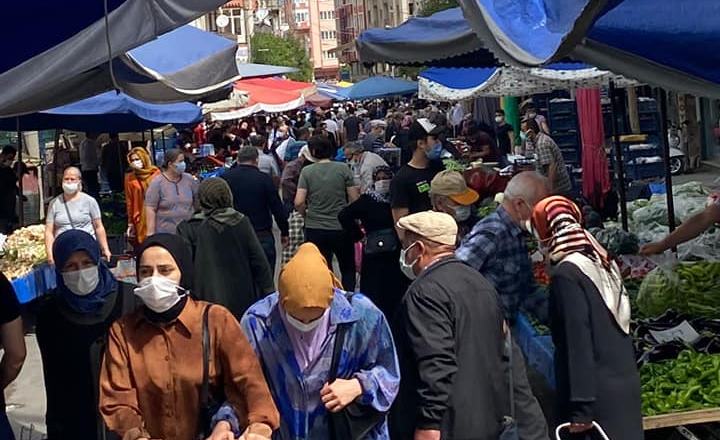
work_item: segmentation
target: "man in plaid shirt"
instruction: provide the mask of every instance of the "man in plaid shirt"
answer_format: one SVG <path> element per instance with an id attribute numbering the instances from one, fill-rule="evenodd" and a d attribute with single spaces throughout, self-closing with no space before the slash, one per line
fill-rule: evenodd
<path id="1" fill-rule="evenodd" d="M 502 205 L 495 212 L 477 223 L 469 234 L 464 238 L 456 252 L 456 257 L 476 269 L 493 284 L 501 298 L 504 308 L 506 318 L 511 324 L 515 321 L 518 310 L 521 304 L 532 310 L 536 304 L 532 304 L 534 300 L 535 284 L 533 278 L 532 265 L 529 257 L 525 234 L 528 230 L 533 206 L 538 202 L 549 195 L 548 180 L 537 173 L 531 171 L 518 174 L 508 183 Z"/>
<path id="2" fill-rule="evenodd" d="M 551 186 L 551 194 L 569 196 L 572 189 L 571 181 L 560 149 L 552 138 L 541 131 L 536 121 L 531 119 L 522 121 L 522 130 L 526 133 L 527 139 L 527 143 L 532 146 L 535 154 L 536 160 L 537 171 L 549 179 Z"/>

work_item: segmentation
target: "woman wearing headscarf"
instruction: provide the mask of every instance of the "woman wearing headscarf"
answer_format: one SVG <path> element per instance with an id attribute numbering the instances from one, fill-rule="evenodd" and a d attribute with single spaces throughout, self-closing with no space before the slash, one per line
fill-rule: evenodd
<path id="1" fill-rule="evenodd" d="M 262 247 L 259 243 L 249 218 L 233 209 L 233 200 L 231 191 L 226 181 L 220 178 L 209 178 L 200 183 L 198 192 L 199 202 L 201 210 L 189 220 L 179 224 L 177 233 L 191 244 L 196 275 L 193 292 L 196 298 L 223 305 L 229 309 L 237 319 L 257 300 L 275 290 L 273 275 Z"/>
<path id="2" fill-rule="evenodd" d="M 398 262 L 401 248 L 395 229 L 390 202 L 390 183 L 393 177 L 393 171 L 387 166 L 377 166 L 372 173 L 373 185 L 355 201 L 341 211 L 338 217 L 343 228 L 355 241 L 364 240 L 360 285 L 360 291 L 372 300 L 391 322 L 409 281 L 402 273 Z"/>
<path id="3" fill-rule="evenodd" d="M 643 439 L 639 375 L 636 366 L 632 338 L 629 333 L 630 315 L 630 304 L 617 264 L 609 258 L 607 251 L 581 226 L 581 213 L 575 204 L 564 197 L 554 196 L 543 200 L 535 206 L 532 218 L 533 233 L 546 251 L 553 268 L 550 285 L 550 314 L 552 335 L 555 346 L 555 368 L 558 402 L 558 422 L 571 422 L 570 431 L 576 434 L 574 438 L 585 440 L 598 438 L 591 422 L 598 422 L 612 440 Z"/>
<path id="4" fill-rule="evenodd" d="M 185 241 L 177 235 L 160 233 L 147 238 L 138 253 L 137 270 L 139 285 L 134 291 L 145 306 L 113 323 L 101 372 L 100 410 L 108 427 L 126 440 L 149 439 L 178 440 L 193 440 L 206 429 L 204 405 L 200 403 L 204 364 L 203 321 L 207 322 L 208 383 L 210 401 L 221 402 L 225 399 L 234 410 L 246 439 L 269 439 L 278 425 L 278 415 L 256 357 L 237 321 L 226 308 L 190 298 L 188 294 L 194 278 L 191 253 Z M 213 438 L 228 438 L 231 424 L 218 422 Z"/>
<path id="5" fill-rule="evenodd" d="M 46 295 L 40 301 L 37 313 L 36 335 L 42 359 L 47 402 L 46 421 L 49 439 L 104 439 L 104 427 L 98 411 L 98 378 L 107 335 L 112 322 L 135 308 L 133 295 L 125 294 L 100 256 L 99 243 L 88 233 L 74 228 L 60 234 L 54 242 L 53 247 L 57 287 L 52 295 Z"/>
<path id="6" fill-rule="evenodd" d="M 257 302 L 246 313 L 241 323 L 260 360 L 273 396 L 280 410 L 281 423 L 275 439 L 288 440 L 325 440 L 331 438 L 354 440 L 341 435 L 331 436 L 328 413 L 338 413 L 352 403 L 381 415 L 378 420 L 363 439 L 389 439 L 386 420 L 382 415 L 388 411 L 397 394 L 400 379 L 395 346 L 385 316 L 362 294 L 351 295 L 343 291 L 317 247 L 310 242 L 301 246 L 296 254 L 280 273 L 279 291 Z M 343 334 L 338 347 L 341 351 L 335 375 L 331 374 L 335 345 L 338 341 L 338 334 Z"/>
<path id="7" fill-rule="evenodd" d="M 125 176 L 124 186 L 128 219 L 128 235 L 134 244 L 139 244 L 143 242 L 147 235 L 147 225 L 144 206 L 145 194 L 152 178 L 156 176 L 161 170 L 152 164 L 150 157 L 146 150 L 140 147 L 136 147 L 131 150 L 127 156 L 127 159 L 130 166 L 128 171 Z"/>

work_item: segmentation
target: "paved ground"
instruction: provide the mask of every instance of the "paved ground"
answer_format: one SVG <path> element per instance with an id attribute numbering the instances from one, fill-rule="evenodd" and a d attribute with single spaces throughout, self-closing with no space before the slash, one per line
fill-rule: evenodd
<path id="1" fill-rule="evenodd" d="M 29 334 L 26 338 L 28 349 L 28 356 L 20 376 L 9 388 L 6 392 L 6 399 L 8 406 L 8 415 L 16 431 L 17 440 L 38 440 L 43 438 L 46 431 L 44 423 L 45 401 L 42 371 L 42 365 L 34 334 Z M 674 183 L 684 183 L 690 181 L 698 181 L 706 185 L 720 188 L 720 181 L 714 182 L 720 178 L 720 168 L 705 166 L 696 172 L 678 176 L 673 179 Z M 545 384 L 541 376 L 533 371 L 529 371 L 531 382 L 540 401 L 548 415 L 553 414 L 554 398 L 552 392 Z M 278 248 L 278 261 L 281 253 Z"/>

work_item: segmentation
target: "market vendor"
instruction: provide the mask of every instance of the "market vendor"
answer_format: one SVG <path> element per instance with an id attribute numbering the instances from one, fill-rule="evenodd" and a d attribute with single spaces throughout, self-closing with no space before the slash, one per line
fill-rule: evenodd
<path id="1" fill-rule="evenodd" d="M 576 205 L 567 198 L 555 196 L 541 200 L 533 209 L 531 227 L 534 235 L 546 250 L 553 268 L 550 285 L 550 322 L 555 350 L 555 375 L 559 408 L 558 422 L 570 422 L 570 432 L 575 434 L 574 439 L 583 440 L 595 439 L 592 422 L 597 422 L 613 440 L 634 440 L 643 438 L 640 379 L 636 365 L 632 337 L 630 333 L 630 303 L 618 266 L 609 256 L 607 251 L 581 226 L 582 216 Z"/>
<path id="2" fill-rule="evenodd" d="M 683 243 L 687 242 L 697 237 L 716 224 L 720 222 L 720 197 L 714 195 L 709 198 L 709 204 L 704 210 L 688 219 L 679 226 L 671 233 L 666 237 L 660 241 L 647 244 L 641 247 L 640 253 L 646 256 L 660 254 Z"/>
<path id="3" fill-rule="evenodd" d="M 468 187 L 462 174 L 456 171 L 446 170 L 437 174 L 431 182 L 430 195 L 434 211 L 444 212 L 452 216 L 458 225 L 458 240 L 461 240 L 472 228 L 478 219 L 474 211 L 474 204 L 478 201 L 479 197 L 478 193 Z"/>
<path id="4" fill-rule="evenodd" d="M 109 261 L 111 254 L 108 244 L 106 233 L 102 220 L 100 208 L 96 200 L 88 194 L 81 192 L 81 171 L 75 167 L 67 167 L 63 174 L 63 193 L 52 200 L 49 204 L 46 220 L 45 235 L 45 245 L 49 263 L 54 265 L 53 245 L 56 237 L 63 232 L 76 229 L 85 231 L 96 239 L 100 246 L 102 256 Z"/>

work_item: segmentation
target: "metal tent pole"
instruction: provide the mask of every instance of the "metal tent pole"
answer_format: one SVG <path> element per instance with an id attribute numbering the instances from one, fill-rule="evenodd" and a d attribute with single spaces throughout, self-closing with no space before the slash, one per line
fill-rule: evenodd
<path id="1" fill-rule="evenodd" d="M 23 151 L 23 142 L 19 116 L 16 119 L 16 124 L 18 143 L 17 157 L 18 161 L 18 170 L 20 171 L 18 177 L 18 192 L 19 206 L 18 215 L 21 228 L 24 226 L 24 213 L 23 190 L 23 175 L 22 171 Z"/>
<path id="2" fill-rule="evenodd" d="M 615 166 L 616 180 L 618 184 L 622 229 L 628 231 L 628 224 L 627 203 L 625 174 L 622 149 L 618 124 L 617 119 L 617 103 L 615 94 L 616 90 L 614 81 L 610 81 L 609 86 L 609 92 L 611 104 L 612 128 L 612 132 L 615 154 Z"/>
<path id="3" fill-rule="evenodd" d="M 660 132 L 659 134 L 664 164 L 665 175 L 666 197 L 668 213 L 668 222 L 670 233 L 674 230 L 676 226 L 674 208 L 674 200 L 672 190 L 672 178 L 670 164 L 670 157 L 669 144 L 667 136 L 667 92 L 663 89 L 657 88 L 655 93 L 657 102 L 660 107 Z"/>

